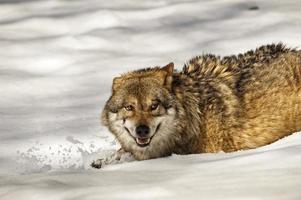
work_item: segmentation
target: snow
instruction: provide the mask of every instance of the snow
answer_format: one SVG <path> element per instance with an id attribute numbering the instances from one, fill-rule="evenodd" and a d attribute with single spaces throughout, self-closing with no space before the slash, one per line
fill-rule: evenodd
<path id="1" fill-rule="evenodd" d="M 170 157 L 145 161 L 132 161 L 126 157 L 122 163 L 106 166 L 101 169 L 93 169 L 89 166 L 92 160 L 110 155 L 119 146 L 108 130 L 100 125 L 99 119 L 100 112 L 110 93 L 111 82 L 113 77 L 130 70 L 148 66 L 163 65 L 173 61 L 179 70 L 190 57 L 204 53 L 227 55 L 242 52 L 264 44 L 281 41 L 291 47 L 301 47 L 301 2 L 296 0 L 280 1 L 273 0 L 249 1 L 227 0 L 188 0 L 148 0 L 144 1 L 130 0 L 119 1 L 87 0 L 27 0 L 0 0 L 0 173 L 0 199 L 24 199 L 28 200 L 35 199 L 164 199 L 301 199 L 301 134 L 296 133 L 273 144 L 257 149 L 226 154 L 224 153 L 180 156 L 174 155 Z"/>

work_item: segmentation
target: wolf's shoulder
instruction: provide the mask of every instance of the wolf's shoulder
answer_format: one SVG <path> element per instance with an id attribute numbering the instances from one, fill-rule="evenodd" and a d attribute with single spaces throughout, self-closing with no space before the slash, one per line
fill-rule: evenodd
<path id="1" fill-rule="evenodd" d="M 216 55 L 210 54 L 204 54 L 206 55 L 197 56 L 189 60 L 184 66 L 181 72 L 182 75 L 187 76 L 196 80 L 218 80 L 216 79 L 222 80 L 226 82 L 231 81 L 229 82 L 233 82 L 233 79 L 238 72 L 238 70 L 232 65 L 226 65 L 221 57 Z"/>

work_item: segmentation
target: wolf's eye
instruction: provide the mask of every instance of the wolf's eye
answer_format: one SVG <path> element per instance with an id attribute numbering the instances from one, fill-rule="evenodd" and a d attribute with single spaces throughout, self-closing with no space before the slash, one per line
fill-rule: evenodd
<path id="1" fill-rule="evenodd" d="M 123 108 L 127 111 L 133 111 L 134 109 L 135 108 L 131 105 L 128 105 Z"/>
<path id="2" fill-rule="evenodd" d="M 158 108 L 159 104 L 160 103 L 153 103 L 151 106 L 151 110 L 156 110 Z"/>

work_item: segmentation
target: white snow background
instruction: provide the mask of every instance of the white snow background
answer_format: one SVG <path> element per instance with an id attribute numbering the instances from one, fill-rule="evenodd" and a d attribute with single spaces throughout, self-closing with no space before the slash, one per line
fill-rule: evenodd
<path id="1" fill-rule="evenodd" d="M 110 0 L 0 0 L 0 200 L 55 200 L 144 199 L 242 199 L 301 200 L 301 134 L 296 133 L 273 144 L 258 149 L 225 154 L 226 153 L 179 156 L 175 155 L 170 157 L 145 161 L 137 161 L 107 166 L 98 170 L 89 168 L 90 161 L 119 147 L 113 137 L 99 122 L 100 111 L 109 95 L 113 77 L 133 69 L 166 64 L 173 61 L 179 70 L 192 56 L 208 53 L 223 55 L 237 54 L 264 44 L 281 41 L 291 47 L 301 47 L 301 1 L 295 0 L 280 1 L 276 0 L 241 1 L 235 0 L 173 0 Z"/>

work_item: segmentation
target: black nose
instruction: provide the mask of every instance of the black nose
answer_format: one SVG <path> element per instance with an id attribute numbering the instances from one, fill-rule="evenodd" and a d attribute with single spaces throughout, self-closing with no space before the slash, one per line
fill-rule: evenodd
<path id="1" fill-rule="evenodd" d="M 138 125 L 140 126 L 136 127 L 136 134 L 141 137 L 145 137 L 149 134 L 150 130 L 150 128 L 148 126 L 144 125 Z"/>

